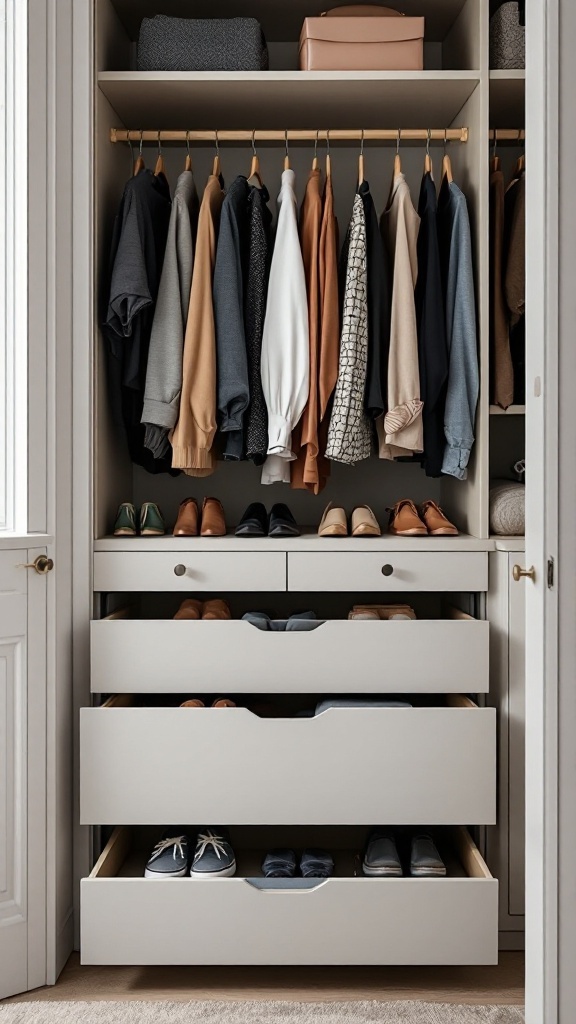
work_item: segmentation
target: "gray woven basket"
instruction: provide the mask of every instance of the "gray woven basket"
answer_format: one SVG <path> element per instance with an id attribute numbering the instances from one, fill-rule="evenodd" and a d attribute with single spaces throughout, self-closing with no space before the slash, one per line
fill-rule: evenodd
<path id="1" fill-rule="evenodd" d="M 489 36 L 490 56 L 490 69 L 521 70 L 525 68 L 525 28 L 520 23 L 518 5 L 517 0 L 510 0 L 501 5 L 490 19 L 490 32 Z"/>
<path id="2" fill-rule="evenodd" d="M 268 70 L 269 64 L 266 42 L 259 22 L 252 18 L 208 19 L 185 19 L 160 15 L 142 20 L 138 42 L 138 71 L 255 71 Z"/>

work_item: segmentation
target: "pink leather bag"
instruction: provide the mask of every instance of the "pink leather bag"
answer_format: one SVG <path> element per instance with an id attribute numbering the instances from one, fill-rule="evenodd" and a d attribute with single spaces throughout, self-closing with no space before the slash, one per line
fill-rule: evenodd
<path id="1" fill-rule="evenodd" d="M 365 70 L 423 70 L 424 17 L 407 17 L 391 9 L 374 5 L 352 5 L 333 9 L 319 17 L 305 18 L 300 37 L 299 62 L 301 70 L 340 70 L 344 71 Z"/>

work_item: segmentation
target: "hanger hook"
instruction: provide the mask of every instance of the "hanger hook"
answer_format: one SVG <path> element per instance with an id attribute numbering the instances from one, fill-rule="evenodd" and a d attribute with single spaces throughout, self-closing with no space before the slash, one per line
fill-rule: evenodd
<path id="1" fill-rule="evenodd" d="M 524 141 L 522 137 L 523 131 L 522 129 L 518 129 L 518 144 L 522 143 Z"/>
<path id="2" fill-rule="evenodd" d="M 497 129 L 493 129 L 493 157 L 496 158 L 497 152 L 497 143 L 498 139 L 497 134 Z"/>
<path id="3" fill-rule="evenodd" d="M 330 155 L 330 129 L 326 129 L 326 139 L 327 155 Z"/>
<path id="4" fill-rule="evenodd" d="M 362 129 L 361 132 L 360 156 L 363 156 L 364 150 L 364 129 Z"/>
<path id="5" fill-rule="evenodd" d="M 447 152 L 447 130 L 445 127 L 444 131 L 444 135 L 443 148 L 444 156 L 446 156 Z"/>
<path id="6" fill-rule="evenodd" d="M 214 130 L 214 141 L 216 152 L 217 157 L 219 158 L 220 154 L 219 145 L 218 130 Z"/>
<path id="7" fill-rule="evenodd" d="M 160 159 L 162 156 L 161 133 L 161 130 L 158 130 L 157 134 L 158 156 Z"/>
<path id="8" fill-rule="evenodd" d="M 430 156 L 430 149 L 431 133 L 431 129 L 429 128 L 427 129 L 427 133 L 426 152 L 427 156 Z"/>
<path id="9" fill-rule="evenodd" d="M 316 135 L 314 149 L 314 158 L 317 159 L 317 155 L 319 136 L 319 129 L 316 130 Z"/>
<path id="10" fill-rule="evenodd" d="M 254 156 L 256 156 L 257 152 L 256 148 L 255 141 L 256 130 L 252 130 L 252 151 Z"/>
<path id="11" fill-rule="evenodd" d="M 134 162 L 134 150 L 131 139 L 130 138 L 130 131 L 128 130 L 127 140 L 126 140 L 130 148 L 132 162 Z"/>
<path id="12" fill-rule="evenodd" d="M 143 151 L 143 130 L 140 130 L 139 154 L 141 158 L 143 154 L 142 149 Z"/>
<path id="13" fill-rule="evenodd" d="M 186 130 L 186 144 L 188 157 L 191 157 L 190 147 L 190 143 L 189 134 L 190 134 L 189 130 Z"/>
<path id="14" fill-rule="evenodd" d="M 288 137 L 288 131 L 289 130 L 285 129 L 285 155 L 288 159 L 289 156 Z"/>
<path id="15" fill-rule="evenodd" d="M 396 153 L 397 157 L 399 155 L 401 138 L 401 130 L 399 127 L 397 130 L 397 138 Z"/>

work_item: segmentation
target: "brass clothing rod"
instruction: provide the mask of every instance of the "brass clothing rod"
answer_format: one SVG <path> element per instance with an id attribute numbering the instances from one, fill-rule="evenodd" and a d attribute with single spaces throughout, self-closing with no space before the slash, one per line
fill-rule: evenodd
<path id="1" fill-rule="evenodd" d="M 489 137 L 491 141 L 513 141 L 520 142 L 525 141 L 525 129 L 492 129 L 489 133 Z"/>
<path id="2" fill-rule="evenodd" d="M 115 128 L 110 129 L 110 141 L 114 143 L 119 142 L 197 142 L 243 142 L 247 143 L 269 141 L 285 143 L 287 136 L 288 142 L 325 140 L 329 138 L 329 142 L 352 141 L 380 141 L 401 142 L 426 140 L 467 143 L 469 132 L 467 127 L 443 129 L 356 129 L 352 130 L 332 129 L 268 130 L 181 130 L 131 130 Z"/>

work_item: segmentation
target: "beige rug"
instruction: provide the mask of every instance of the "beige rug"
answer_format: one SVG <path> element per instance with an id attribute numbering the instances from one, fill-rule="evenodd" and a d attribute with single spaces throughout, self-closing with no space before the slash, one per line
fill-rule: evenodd
<path id="1" fill-rule="evenodd" d="M 523 1008 L 515 1006 L 476 1006 L 405 1001 L 397 1002 L 378 1002 L 312 1003 L 251 1001 L 201 1002 L 123 1001 L 77 1002 L 71 1001 L 51 1002 L 17 1003 L 0 1007 L 0 1024 L 192 1024 L 196 1022 L 203 1024 L 524 1024 Z"/>

